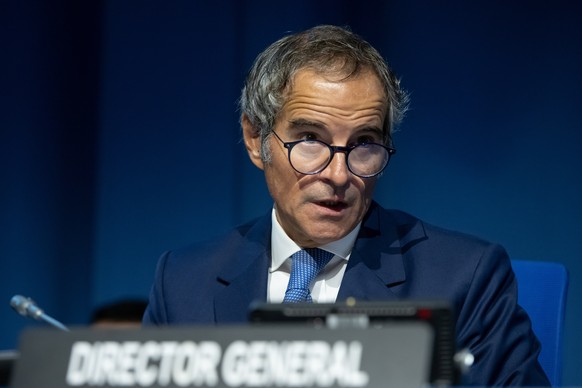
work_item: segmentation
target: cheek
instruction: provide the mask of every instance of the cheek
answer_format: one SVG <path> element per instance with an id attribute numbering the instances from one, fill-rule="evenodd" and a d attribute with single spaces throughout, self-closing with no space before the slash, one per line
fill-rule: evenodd
<path id="1" fill-rule="evenodd" d="M 372 178 L 367 181 L 363 182 L 364 188 L 364 192 L 366 197 L 371 197 L 373 194 L 374 193 L 377 181 L 377 178 Z"/>
<path id="2" fill-rule="evenodd" d="M 283 169 L 272 164 L 268 164 L 265 169 L 265 175 L 266 181 L 269 191 L 275 202 L 287 202 L 292 200 L 294 196 L 293 193 L 295 180 L 292 174 L 290 174 Z"/>

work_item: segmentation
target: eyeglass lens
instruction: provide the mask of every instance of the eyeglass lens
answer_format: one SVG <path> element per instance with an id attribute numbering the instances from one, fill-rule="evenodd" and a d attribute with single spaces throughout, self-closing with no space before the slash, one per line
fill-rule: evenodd
<path id="1" fill-rule="evenodd" d="M 332 149 L 324 143 L 317 141 L 304 141 L 294 145 L 289 151 L 289 158 L 292 165 L 297 171 L 306 174 L 314 174 L 323 170 L 329 163 L 332 157 Z M 390 156 L 388 150 L 379 144 L 372 143 L 359 145 L 349 151 L 347 159 L 348 166 L 351 172 L 357 175 L 365 177 L 375 175 L 383 170 L 388 162 Z"/>

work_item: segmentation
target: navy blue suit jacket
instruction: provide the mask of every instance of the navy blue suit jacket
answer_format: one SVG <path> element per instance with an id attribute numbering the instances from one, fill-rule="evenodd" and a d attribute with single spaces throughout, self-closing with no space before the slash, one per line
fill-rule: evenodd
<path id="1" fill-rule="evenodd" d="M 383 209 L 374 202 L 365 218 L 349 260 L 339 292 L 338 301 L 351 297 L 361 300 L 445 299 L 452 303 L 455 311 L 457 344 L 458 348 L 467 348 L 475 355 L 475 364 L 466 377 L 465 384 L 487 386 L 512 385 L 545 386 L 549 383 L 537 360 L 540 348 L 539 343 L 532 331 L 528 316 L 517 304 L 516 281 L 507 255 L 503 248 L 470 236 L 434 227 L 403 212 Z M 270 260 L 271 213 L 237 228 L 226 236 L 182 249 L 163 254 L 159 261 L 148 307 L 144 317 L 144 324 L 218 324 L 243 323 L 248 321 L 248 307 L 254 301 L 266 301 L 267 289 L 267 277 Z"/>

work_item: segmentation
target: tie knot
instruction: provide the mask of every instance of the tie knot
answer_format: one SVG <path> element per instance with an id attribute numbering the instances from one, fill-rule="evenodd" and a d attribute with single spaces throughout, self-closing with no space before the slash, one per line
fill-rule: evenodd
<path id="1" fill-rule="evenodd" d="M 310 288 L 311 284 L 319 273 L 332 258 L 334 254 L 318 248 L 307 248 L 296 253 L 291 256 L 292 260 L 292 265 L 289 283 L 287 289 L 284 302 L 311 302 Z"/>

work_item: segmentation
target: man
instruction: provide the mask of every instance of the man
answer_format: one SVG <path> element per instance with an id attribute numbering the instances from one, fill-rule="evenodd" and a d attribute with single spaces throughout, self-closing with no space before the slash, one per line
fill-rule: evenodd
<path id="1" fill-rule="evenodd" d="M 392 132 L 406 108 L 406 96 L 392 72 L 377 51 L 359 37 L 344 29 L 331 26 L 321 26 L 280 39 L 258 56 L 247 78 L 241 99 L 241 121 L 246 148 L 252 162 L 263 171 L 274 205 L 272 213 L 239 227 L 224 237 L 162 255 L 158 266 L 149 306 L 144 317 L 144 324 L 238 323 L 247 322 L 249 304 L 257 299 L 274 303 L 294 301 L 333 302 L 352 297 L 358 300 L 392 300 L 412 298 L 435 298 L 449 300 L 454 306 L 456 317 L 457 347 L 469 349 L 475 357 L 475 364 L 466 377 L 466 383 L 481 385 L 548 385 L 548 381 L 537 361 L 540 345 L 531 330 L 528 317 L 516 302 L 516 283 L 507 255 L 501 247 L 464 235 L 436 228 L 402 212 L 384 209 L 372 200 L 376 182 L 392 155 Z M 300 257 L 312 261 L 316 278 L 307 286 L 296 286 L 295 269 Z"/>

